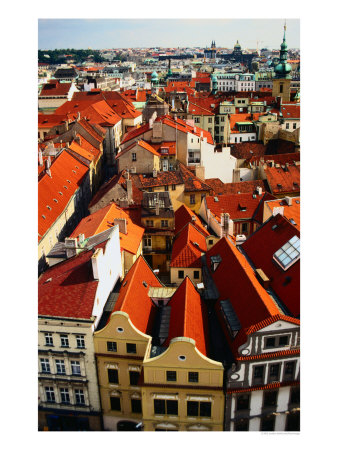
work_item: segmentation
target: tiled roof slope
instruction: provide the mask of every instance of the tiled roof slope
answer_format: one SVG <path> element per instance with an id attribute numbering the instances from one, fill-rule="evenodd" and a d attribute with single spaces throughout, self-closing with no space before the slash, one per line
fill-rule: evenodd
<path id="1" fill-rule="evenodd" d="M 245 258 L 231 241 L 223 237 L 206 253 L 207 265 L 218 290 L 220 295 L 216 305 L 216 310 L 220 317 L 220 320 L 226 330 L 220 307 L 220 301 L 229 299 L 241 325 L 241 330 L 231 343 L 234 354 L 236 354 L 239 346 L 247 341 L 247 330 L 252 326 L 275 315 L 281 314 L 280 310 L 270 296 L 258 281 L 252 268 Z M 211 270 L 211 256 L 221 256 L 221 262 L 214 272 Z"/>
<path id="2" fill-rule="evenodd" d="M 206 203 L 208 208 L 217 218 L 221 218 L 221 213 L 229 213 L 232 220 L 245 219 L 249 219 L 253 218 L 256 211 L 260 203 L 263 198 L 264 191 L 262 195 L 256 195 L 256 198 L 253 198 L 253 193 L 245 193 L 237 194 L 221 195 L 217 196 L 218 201 L 215 201 L 215 197 L 211 196 L 206 197 Z M 243 212 L 239 207 L 246 208 Z"/>
<path id="3" fill-rule="evenodd" d="M 281 106 L 281 112 L 283 116 L 284 119 L 299 119 L 300 117 L 300 105 L 298 104 L 284 104 L 282 105 Z"/>
<path id="4" fill-rule="evenodd" d="M 273 260 L 274 253 L 278 250 L 294 236 L 300 236 L 299 230 L 295 227 L 285 218 L 278 213 L 276 216 L 272 217 L 259 228 L 256 232 L 252 234 L 242 246 L 243 249 L 256 267 L 262 269 L 270 280 L 270 284 L 273 290 L 282 301 L 293 316 L 298 317 L 300 313 L 300 260 L 297 261 L 285 271 Z M 273 229 L 274 224 L 278 226 Z"/>
<path id="5" fill-rule="evenodd" d="M 141 139 L 134 142 L 129 146 L 120 152 L 116 155 L 116 158 L 118 158 L 126 153 L 137 145 L 148 151 L 154 155 L 157 156 L 159 156 L 158 152 L 149 144 L 143 140 L 142 141 Z"/>
<path id="6" fill-rule="evenodd" d="M 300 165 L 289 165 L 285 171 L 283 168 L 271 167 L 267 166 L 265 169 L 265 172 L 270 189 L 273 194 L 292 193 L 300 193 Z"/>
<path id="7" fill-rule="evenodd" d="M 206 237 L 210 235 L 210 234 L 204 226 L 202 222 L 198 216 L 189 208 L 185 205 L 181 205 L 175 212 L 175 234 L 177 234 L 181 231 L 183 227 L 189 223 L 191 223 Z"/>
<path id="8" fill-rule="evenodd" d="M 207 249 L 205 236 L 190 223 L 189 223 L 180 231 L 173 244 L 170 267 L 200 268 L 202 267 L 201 258 L 201 254 L 206 252 Z"/>
<path id="9" fill-rule="evenodd" d="M 65 114 L 44 114 L 40 113 L 39 115 L 38 113 L 38 128 L 49 128 L 65 124 L 67 117 Z"/>
<path id="10" fill-rule="evenodd" d="M 210 179 L 206 179 L 205 182 L 207 184 L 213 189 L 213 195 L 231 194 L 246 193 L 251 193 L 251 194 L 255 191 L 257 187 L 261 187 L 263 192 L 265 189 L 264 182 L 261 180 L 247 181 L 232 183 L 223 183 L 220 179 L 216 178 L 212 178 Z"/>
<path id="11" fill-rule="evenodd" d="M 283 216 L 290 221 L 292 218 L 295 223 L 296 224 L 293 224 L 299 231 L 300 229 L 300 197 L 292 197 L 292 204 L 289 206 L 285 200 L 286 199 L 271 200 L 266 202 L 266 204 L 271 212 L 272 215 L 274 207 L 279 207 L 283 206 L 284 210 Z M 298 201 L 298 203 L 295 202 Z"/>
<path id="12" fill-rule="evenodd" d="M 63 212 L 69 201 L 81 184 L 85 175 L 88 171 L 88 167 L 65 150 L 52 162 L 50 169 L 51 173 L 51 177 L 46 173 L 40 177 L 38 184 L 38 231 L 39 241 Z"/>
<path id="13" fill-rule="evenodd" d="M 125 277 L 116 303 L 113 312 L 120 311 L 126 312 L 129 316 L 134 326 L 140 331 L 144 333 L 149 333 L 152 327 L 156 308 L 149 296 L 148 297 L 149 286 L 156 287 L 162 287 L 162 285 L 144 259 L 143 256 L 139 256 Z"/>
<path id="14" fill-rule="evenodd" d="M 50 80 L 49 82 L 44 85 L 43 86 L 40 92 L 39 97 L 52 96 L 66 96 L 68 93 L 70 89 L 72 84 L 70 83 L 62 83 L 56 80 Z"/>
<path id="15" fill-rule="evenodd" d="M 94 280 L 91 259 L 93 252 L 90 250 L 81 252 L 79 255 L 73 257 L 50 268 L 40 276 L 38 283 L 38 315 L 47 316 L 90 319 L 92 315 L 98 281 Z M 104 249 L 107 241 L 95 247 Z"/>
<path id="16" fill-rule="evenodd" d="M 231 146 L 231 155 L 238 159 L 247 159 L 252 157 L 253 156 L 259 157 L 264 155 L 266 151 L 266 146 L 260 143 L 254 142 L 244 142 L 240 143 L 236 143 Z"/>
<path id="17" fill-rule="evenodd" d="M 203 354 L 207 356 L 208 341 L 207 339 L 208 333 L 206 313 L 206 309 L 199 294 L 188 277 L 186 277 L 174 294 L 169 303 L 171 307 L 171 312 L 169 330 L 169 335 L 164 345 L 169 345 L 171 339 L 178 337 L 187 337 L 195 340 L 197 349 Z"/>
<path id="18" fill-rule="evenodd" d="M 134 224 L 127 214 L 115 204 L 113 203 L 107 206 L 84 218 L 83 218 L 70 237 L 76 237 L 80 234 L 84 234 L 86 238 L 93 236 L 113 227 L 115 218 L 122 218 L 127 220 L 127 235 L 121 232 L 119 233 L 120 239 L 120 247 L 130 253 L 136 254 L 141 243 L 144 232 L 144 229 Z"/>
<path id="19" fill-rule="evenodd" d="M 68 118 L 75 120 L 79 111 L 82 117 L 85 117 L 91 121 L 91 122 L 99 124 L 103 126 L 113 126 L 121 120 L 121 117 L 110 107 L 106 101 L 102 100 L 94 103 L 87 101 L 76 101 L 72 100 L 67 102 L 59 107 L 57 110 L 57 114 L 63 113 L 67 114 Z"/>

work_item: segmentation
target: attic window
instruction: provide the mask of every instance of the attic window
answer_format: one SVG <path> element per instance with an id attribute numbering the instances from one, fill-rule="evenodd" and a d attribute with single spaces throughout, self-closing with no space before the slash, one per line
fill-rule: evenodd
<path id="1" fill-rule="evenodd" d="M 291 224 L 296 225 L 297 225 L 293 218 L 291 218 L 290 221 Z"/>
<path id="2" fill-rule="evenodd" d="M 278 227 L 276 223 L 275 225 L 272 226 L 272 230 L 274 230 Z"/>
<path id="3" fill-rule="evenodd" d="M 71 183 L 70 180 L 67 179 L 66 181 L 70 184 Z"/>
<path id="4" fill-rule="evenodd" d="M 58 200 L 54 198 L 53 201 L 56 203 L 58 203 Z"/>
<path id="5" fill-rule="evenodd" d="M 68 189 L 68 187 L 66 186 L 62 186 L 66 189 Z M 58 192 L 62 195 L 63 195 L 62 192 Z"/>
<path id="6" fill-rule="evenodd" d="M 297 261 L 300 257 L 300 241 L 299 236 L 295 235 L 273 255 L 274 260 L 278 262 L 281 267 L 286 270 Z"/>
<path id="7" fill-rule="evenodd" d="M 59 193 L 60 195 L 64 195 L 63 194 L 60 190 Z M 63 187 L 67 189 L 67 187 L 65 186 Z"/>
<path id="8" fill-rule="evenodd" d="M 294 201 L 298 204 L 301 202 L 298 200 Z"/>
<path id="9" fill-rule="evenodd" d="M 245 206 L 241 206 L 239 203 L 239 207 L 240 211 L 246 211 L 247 209 L 247 207 Z"/>
<path id="10" fill-rule="evenodd" d="M 143 286 L 148 287 L 148 284 L 144 281 L 142 282 Z"/>
<path id="11" fill-rule="evenodd" d="M 282 187 L 282 185 L 278 183 L 277 186 L 277 187 L 281 189 Z"/>
<path id="12" fill-rule="evenodd" d="M 79 167 L 77 166 L 74 167 L 77 169 L 79 169 Z"/>
<path id="13" fill-rule="evenodd" d="M 42 218 L 46 219 L 45 215 L 42 215 Z"/>
<path id="14" fill-rule="evenodd" d="M 76 174 L 76 171 L 74 170 L 71 171 L 75 174 Z"/>
<path id="15" fill-rule="evenodd" d="M 47 207 L 47 209 L 51 210 L 51 208 L 48 204 Z"/>

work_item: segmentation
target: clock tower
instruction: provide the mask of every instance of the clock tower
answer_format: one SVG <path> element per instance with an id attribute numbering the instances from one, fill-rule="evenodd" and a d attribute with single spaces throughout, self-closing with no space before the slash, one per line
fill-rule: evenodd
<path id="1" fill-rule="evenodd" d="M 283 41 L 281 45 L 279 61 L 277 65 L 274 68 L 275 75 L 273 81 L 272 97 L 281 97 L 284 104 L 290 101 L 291 72 L 292 68 L 290 64 L 287 63 L 288 54 L 286 40 L 285 41 L 286 23 L 284 26 L 284 34 Z"/>

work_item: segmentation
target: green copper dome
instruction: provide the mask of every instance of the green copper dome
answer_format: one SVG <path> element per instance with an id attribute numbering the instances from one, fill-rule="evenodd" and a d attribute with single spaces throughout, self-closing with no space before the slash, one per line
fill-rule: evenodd
<path id="1" fill-rule="evenodd" d="M 278 64 L 274 67 L 275 77 L 276 78 L 291 78 L 290 71 L 291 73 L 292 69 L 291 65 L 287 63 L 288 54 L 287 50 L 287 46 L 285 37 L 286 25 L 284 27 L 284 32 L 283 41 L 281 45 L 280 55 Z"/>
<path id="2" fill-rule="evenodd" d="M 240 44 L 239 43 L 237 39 L 237 42 L 234 47 L 234 49 L 236 49 L 240 50 L 241 48 Z"/>
<path id="3" fill-rule="evenodd" d="M 155 70 L 151 75 L 151 78 L 152 80 L 155 79 L 157 80 L 158 79 L 158 75 Z"/>

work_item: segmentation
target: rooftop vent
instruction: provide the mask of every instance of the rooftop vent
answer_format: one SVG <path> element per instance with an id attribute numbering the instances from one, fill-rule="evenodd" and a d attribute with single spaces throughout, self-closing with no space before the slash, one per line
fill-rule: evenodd
<path id="1" fill-rule="evenodd" d="M 275 224 L 272 226 L 272 230 L 275 230 L 278 226 L 279 225 Z"/>
<path id="2" fill-rule="evenodd" d="M 142 283 L 144 287 L 148 287 L 148 285 L 144 280 Z"/>
<path id="3" fill-rule="evenodd" d="M 217 202 L 219 201 L 218 197 L 214 197 L 214 201 Z"/>

